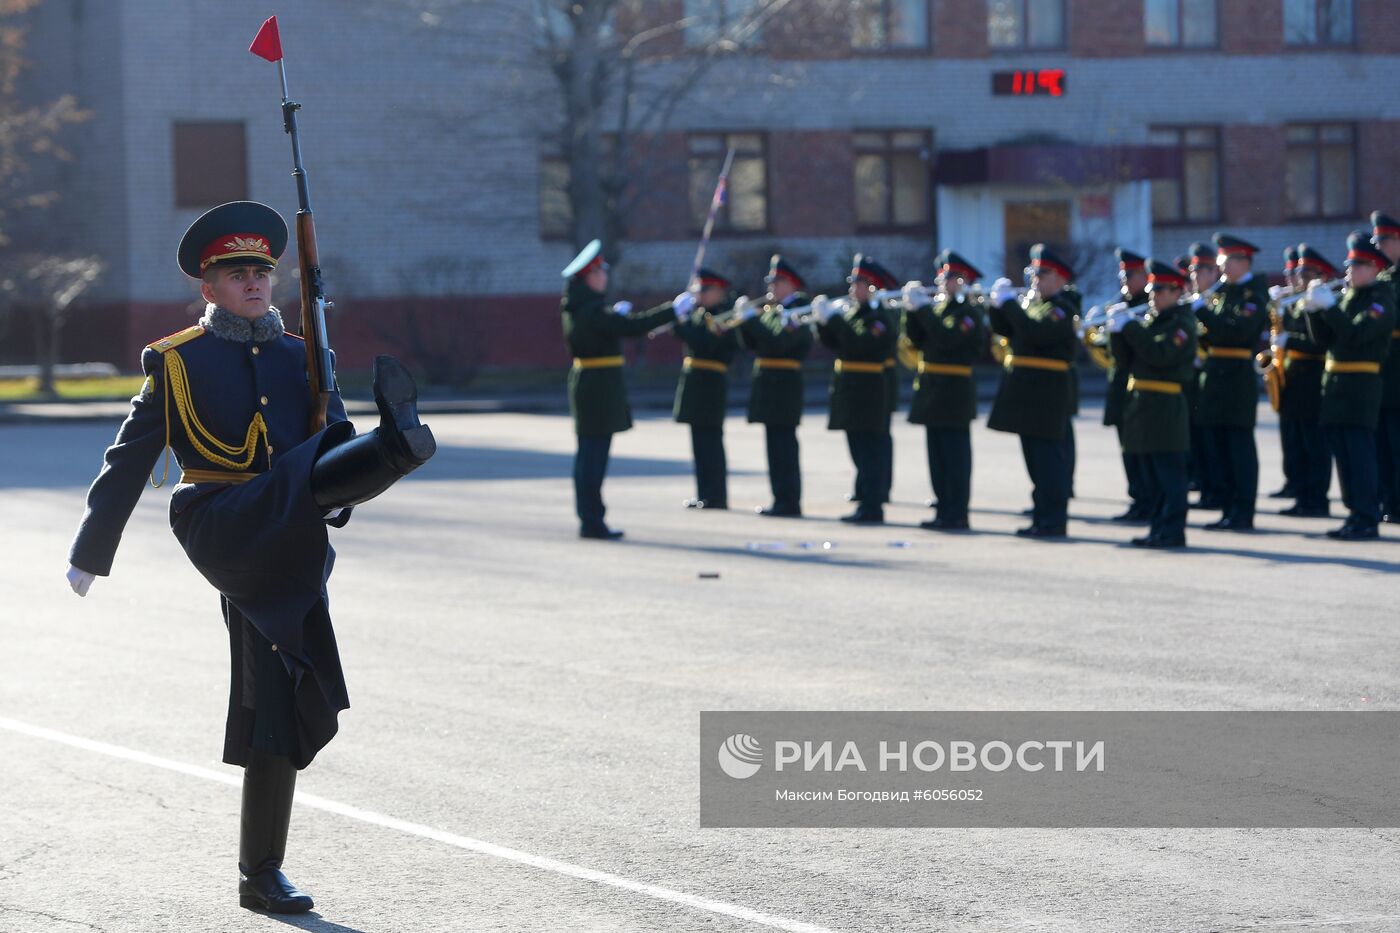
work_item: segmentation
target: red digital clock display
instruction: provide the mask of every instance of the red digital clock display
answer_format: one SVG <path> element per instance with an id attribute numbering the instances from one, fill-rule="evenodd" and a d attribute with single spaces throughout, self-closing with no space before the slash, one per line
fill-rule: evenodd
<path id="1" fill-rule="evenodd" d="M 1005 72 L 995 72 L 992 76 L 992 90 L 994 96 L 1046 96 L 1059 97 L 1064 95 L 1065 91 L 1066 74 L 1064 69 L 1040 69 L 1038 70 L 1021 70 Z"/>

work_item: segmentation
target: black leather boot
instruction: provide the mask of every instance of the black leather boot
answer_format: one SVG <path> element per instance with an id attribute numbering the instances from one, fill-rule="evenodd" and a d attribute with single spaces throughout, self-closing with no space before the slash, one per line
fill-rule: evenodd
<path id="1" fill-rule="evenodd" d="M 280 870 L 284 857 L 297 771 L 290 758 L 250 750 L 243 783 L 239 861 L 239 904 L 244 908 L 284 914 L 307 912 L 314 907 L 313 899 L 299 891 Z"/>
<path id="2" fill-rule="evenodd" d="M 374 394 L 381 418 L 379 426 L 372 432 L 358 436 L 325 452 L 313 466 L 311 482 L 316 504 L 324 510 L 353 506 L 378 496 L 401 478 L 425 463 L 437 450 L 430 428 L 421 424 L 416 409 L 417 395 L 416 386 L 409 371 L 395 358 L 381 355 L 374 360 Z"/>

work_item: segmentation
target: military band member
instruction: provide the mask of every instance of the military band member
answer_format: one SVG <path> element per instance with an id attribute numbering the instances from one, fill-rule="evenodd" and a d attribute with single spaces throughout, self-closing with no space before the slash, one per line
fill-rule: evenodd
<path id="1" fill-rule="evenodd" d="M 241 907 L 280 913 L 306 912 L 314 903 L 282 874 L 296 775 L 338 731 L 338 713 L 350 705 L 324 590 L 334 558 L 325 527 L 346 524 L 352 507 L 376 496 L 431 457 L 436 449 L 431 431 L 417 421 L 415 384 L 405 368 L 388 356 L 375 359 L 374 392 L 381 419 L 377 429 L 357 437 L 332 384 L 324 428 L 313 434 L 305 343 L 286 332 L 280 314 L 271 304 L 271 273 L 287 245 L 287 225 L 271 207 L 247 201 L 221 205 L 205 213 L 185 233 L 177 254 L 179 269 L 199 282 L 206 309 L 198 324 L 147 346 L 140 359 L 146 378 L 88 494 L 86 511 L 72 545 L 68 578 L 75 592 L 84 596 L 95 577 L 109 575 L 124 529 L 148 479 L 159 487 L 169 478 L 171 454 L 180 472 L 170 505 L 171 528 L 194 567 L 218 590 L 230 641 L 232 678 L 222 760 L 244 768 L 239 854 Z"/>
<path id="2" fill-rule="evenodd" d="M 1377 436 L 1383 521 L 1400 524 L 1400 330 L 1393 332 L 1389 354 L 1382 367 L 1383 389 Z M 1392 288 L 1400 307 L 1400 220 L 1376 210 L 1372 215 L 1373 241 L 1390 263 L 1378 277 Z"/>
<path id="3" fill-rule="evenodd" d="M 1378 280 L 1379 273 L 1391 263 L 1363 230 L 1348 237 L 1346 289 L 1339 302 L 1324 282 L 1311 283 L 1304 305 L 1320 319 L 1326 334 L 1320 336 L 1327 347 L 1320 418 L 1335 457 L 1344 503 L 1349 513 L 1343 527 L 1327 532 L 1328 537 L 1345 540 L 1371 540 L 1377 538 L 1380 509 L 1375 438 L 1383 391 L 1381 369 L 1389 353 L 1396 322 L 1395 294 L 1388 284 Z"/>
<path id="4" fill-rule="evenodd" d="M 1031 248 L 1032 291 L 1020 299 L 1007 278 L 997 279 L 990 294 L 989 314 L 992 332 L 1009 337 L 1009 350 L 1003 362 L 1005 372 L 988 418 L 989 429 L 1018 434 L 1032 487 L 1032 524 L 1015 532 L 1019 536 L 1035 538 L 1063 538 L 1066 534 L 1067 508 L 1072 486 L 1072 462 L 1069 433 L 1075 395 L 1069 371 L 1077 355 L 1076 319 L 1080 306 L 1065 290 L 1075 276 L 1070 266 L 1043 243 Z"/>
<path id="5" fill-rule="evenodd" d="M 1279 421 L 1285 454 L 1285 468 L 1292 464 L 1290 482 L 1295 505 L 1281 510 L 1281 514 L 1298 517 L 1326 517 L 1330 512 L 1328 497 L 1332 471 L 1332 456 L 1324 430 L 1319 422 L 1325 349 L 1316 339 L 1323 327 L 1320 321 L 1312 322 L 1303 313 L 1281 313 L 1284 330 L 1274 341 L 1275 352 L 1283 355 L 1284 382 L 1280 392 Z M 1317 250 L 1307 244 L 1299 244 L 1294 275 L 1294 291 L 1303 291 L 1314 281 L 1334 281 L 1340 277 L 1335 267 Z"/>
<path id="6" fill-rule="evenodd" d="M 1282 414 L 1280 408 L 1280 430 L 1281 462 L 1284 479 L 1283 486 L 1268 494 L 1269 498 L 1297 498 L 1295 475 L 1297 469 L 1296 460 L 1296 444 L 1292 443 L 1283 423 Z M 1285 284 L 1269 288 L 1270 297 L 1276 302 L 1286 292 L 1290 294 L 1298 290 L 1298 248 L 1290 244 L 1283 251 L 1284 263 L 1283 274 Z M 1281 316 L 1274 305 L 1270 311 L 1271 329 Z"/>
<path id="7" fill-rule="evenodd" d="M 1205 439 L 1205 432 L 1199 418 L 1200 375 L 1206 359 L 1206 342 L 1202 337 L 1203 325 L 1197 324 L 1198 348 L 1193 374 L 1186 387 L 1191 418 L 1191 453 L 1192 485 L 1200 495 L 1198 501 L 1189 507 L 1215 510 L 1222 508 L 1223 492 L 1219 469 L 1210 459 Z M 1199 241 L 1192 243 L 1184 257 L 1188 276 L 1190 293 L 1187 297 L 1195 305 L 1196 300 L 1219 286 L 1219 268 L 1216 262 L 1216 251 L 1208 244 Z"/>
<path id="8" fill-rule="evenodd" d="M 891 449 L 885 441 L 890 429 L 889 385 L 886 363 L 893 356 L 898 335 L 898 324 L 884 303 L 877 300 L 873 291 L 894 281 L 892 275 L 874 259 L 857 254 L 853 263 L 848 298 L 833 301 L 822 295 L 813 300 L 813 311 L 819 321 L 818 338 L 836 354 L 830 390 L 829 429 L 846 431 L 849 451 L 856 470 L 856 492 L 860 502 L 856 510 L 841 521 L 860 524 L 878 524 L 884 522 L 883 505 L 888 500 L 890 469 L 886 461 Z"/>
<path id="9" fill-rule="evenodd" d="M 564 340 L 574 360 L 568 376 L 568 395 L 578 444 L 573 471 L 576 505 L 581 538 L 613 540 L 623 537 L 623 532 L 611 529 L 604 522 L 605 508 L 601 494 L 613 434 L 631 429 L 632 421 L 623 374 L 622 337 L 642 335 L 659 326 L 685 316 L 694 306 L 695 296 L 688 291 L 678 296 L 675 301 L 643 313 L 633 313 L 630 302 L 607 305 L 608 266 L 602 255 L 600 240 L 591 241 L 561 273 L 566 281 L 561 307 Z"/>
<path id="10" fill-rule="evenodd" d="M 696 276 L 697 304 L 692 313 L 676 322 L 674 333 L 683 341 L 686 351 L 673 408 L 674 420 L 690 425 L 697 492 L 696 497 L 683 503 L 689 508 L 719 510 L 727 509 L 727 468 L 723 437 L 723 424 L 727 408 L 728 368 L 739 347 L 737 332 L 716 323 L 713 313 L 725 303 L 731 286 L 731 281 L 711 269 L 701 268 Z"/>
<path id="11" fill-rule="evenodd" d="M 791 263 L 775 253 L 771 259 L 767 277 L 768 293 L 761 314 L 757 307 L 746 308 L 737 334 L 744 347 L 755 352 L 747 421 L 764 425 L 770 485 L 773 497 L 772 505 L 756 509 L 758 514 L 773 517 L 800 517 L 802 489 L 797 431 L 804 405 L 804 381 L 801 367 L 813 344 L 812 328 L 793 319 L 791 309 L 807 304 L 804 280 Z"/>
<path id="12" fill-rule="evenodd" d="M 1150 259 L 1146 263 L 1152 312 L 1141 319 L 1119 316 L 1110 326 L 1127 344 L 1130 374 L 1127 382 L 1122 424 L 1124 449 L 1140 456 L 1148 500 L 1154 504 L 1148 535 L 1133 539 L 1133 545 L 1154 548 L 1174 548 L 1186 546 L 1187 488 L 1186 456 L 1189 449 L 1189 412 L 1182 384 L 1193 376 L 1197 340 L 1195 316 L 1190 306 L 1181 301 L 1188 279 L 1175 265 Z"/>
<path id="13" fill-rule="evenodd" d="M 1119 333 L 1110 333 L 1108 342 L 1111 360 L 1107 374 L 1108 385 L 1104 405 L 1103 424 L 1117 429 L 1130 504 L 1126 512 L 1114 517 L 1113 521 L 1132 522 L 1147 521 L 1155 511 L 1155 505 L 1146 496 L 1143 481 L 1143 462 L 1139 454 L 1129 453 L 1123 446 L 1122 411 L 1127 395 L 1126 387 L 1131 367 L 1130 351 L 1119 329 Z M 1148 303 L 1145 257 L 1129 250 L 1119 248 L 1114 251 L 1119 266 L 1120 300 L 1129 307 L 1137 307 Z"/>
<path id="14" fill-rule="evenodd" d="M 951 250 L 944 250 L 935 260 L 939 290 L 931 304 L 923 283 L 911 282 L 904 287 L 903 333 L 919 353 L 918 371 L 908 421 L 925 426 L 929 471 L 936 504 L 936 516 L 920 525 L 931 530 L 968 530 L 972 455 L 969 426 L 976 416 L 977 400 L 972 367 L 981 357 L 987 342 L 982 303 L 975 303 L 966 290 L 982 276 L 970 262 Z"/>
<path id="15" fill-rule="evenodd" d="M 1258 378 L 1253 365 L 1254 355 L 1269 322 L 1267 284 L 1262 276 L 1254 274 L 1251 263 L 1259 248 L 1235 236 L 1217 232 L 1213 238 L 1218 251 L 1217 260 L 1225 285 L 1196 309 L 1210 347 L 1202 376 L 1198 410 L 1210 459 L 1220 471 L 1224 499 L 1221 519 L 1205 526 L 1209 530 L 1253 531 L 1258 482 L 1258 458 L 1254 435 L 1259 395 Z"/>

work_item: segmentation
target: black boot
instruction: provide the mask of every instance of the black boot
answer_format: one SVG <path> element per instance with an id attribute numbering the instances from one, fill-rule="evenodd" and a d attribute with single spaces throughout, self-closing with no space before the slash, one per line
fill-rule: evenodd
<path id="1" fill-rule="evenodd" d="M 417 396 L 416 387 L 409 371 L 393 357 L 380 355 L 374 360 L 374 394 L 381 418 L 380 425 L 372 432 L 358 436 L 325 452 L 313 467 L 311 481 L 316 504 L 324 510 L 353 506 L 378 496 L 401 478 L 416 469 L 434 455 L 436 446 L 431 430 L 419 422 L 416 407 Z"/>
<path id="2" fill-rule="evenodd" d="M 239 904 L 244 908 L 275 913 L 301 913 L 311 910 L 314 904 L 310 897 L 297 890 L 280 870 L 284 858 L 297 771 L 290 758 L 250 750 L 243 783 L 239 863 Z"/>

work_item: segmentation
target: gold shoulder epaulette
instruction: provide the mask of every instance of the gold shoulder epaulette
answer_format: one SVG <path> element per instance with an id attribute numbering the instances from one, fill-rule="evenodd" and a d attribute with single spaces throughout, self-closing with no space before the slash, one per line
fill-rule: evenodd
<path id="1" fill-rule="evenodd" d="M 201 325 L 195 325 L 161 339 L 148 345 L 148 349 L 154 349 L 162 353 L 184 344 L 204 334 L 206 330 Z"/>

